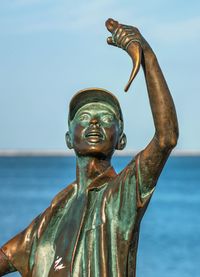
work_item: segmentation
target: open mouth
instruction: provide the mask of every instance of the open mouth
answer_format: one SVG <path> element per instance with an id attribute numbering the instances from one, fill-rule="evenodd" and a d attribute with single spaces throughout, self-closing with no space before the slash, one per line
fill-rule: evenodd
<path id="1" fill-rule="evenodd" d="M 103 139 L 103 135 L 100 131 L 92 130 L 87 132 L 86 131 L 85 137 L 89 142 L 93 142 L 94 143 L 99 142 Z"/>
<path id="2" fill-rule="evenodd" d="M 88 132 L 90 133 L 86 134 L 86 137 L 102 137 L 101 133 L 97 132 Z"/>

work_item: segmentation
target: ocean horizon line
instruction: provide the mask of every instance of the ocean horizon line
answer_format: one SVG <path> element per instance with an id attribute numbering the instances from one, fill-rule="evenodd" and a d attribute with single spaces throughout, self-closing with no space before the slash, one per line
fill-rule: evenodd
<path id="1" fill-rule="evenodd" d="M 62 150 L 39 150 L 31 149 L 33 150 L 17 149 L 5 149 L 1 150 L 0 151 L 0 157 L 34 157 L 47 156 L 51 157 L 56 156 L 70 157 L 75 155 L 73 150 L 66 150 L 68 151 Z M 172 151 L 171 156 L 200 156 L 200 150 L 176 150 Z M 133 156 L 137 154 L 140 150 L 126 150 L 122 151 L 116 151 L 113 156 Z"/>

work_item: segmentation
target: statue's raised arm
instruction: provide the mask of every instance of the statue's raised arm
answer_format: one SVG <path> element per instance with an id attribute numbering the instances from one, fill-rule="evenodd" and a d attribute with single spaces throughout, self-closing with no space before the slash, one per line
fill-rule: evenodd
<path id="1" fill-rule="evenodd" d="M 112 19 L 108 19 L 106 22 L 106 27 L 113 35 L 107 39 L 108 44 L 122 48 L 131 56 L 134 66 L 129 82 L 125 90 L 127 90 L 138 71 L 141 63 L 144 72 L 149 98 L 152 113 L 155 127 L 155 133 L 152 139 L 145 149 L 139 153 L 139 157 L 141 176 L 143 185 L 142 192 L 144 195 L 153 188 L 168 157 L 171 151 L 176 145 L 178 137 L 178 125 L 176 113 L 173 101 L 168 87 L 158 62 L 155 54 L 147 42 L 140 33 L 138 29 L 134 27 L 120 24 L 116 21 Z"/>

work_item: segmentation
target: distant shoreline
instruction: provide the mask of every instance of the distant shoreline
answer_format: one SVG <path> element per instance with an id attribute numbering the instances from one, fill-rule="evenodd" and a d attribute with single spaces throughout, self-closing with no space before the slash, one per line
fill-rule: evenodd
<path id="1" fill-rule="evenodd" d="M 0 157 L 60 157 L 70 157 L 75 155 L 73 151 L 55 150 L 0 150 Z M 176 150 L 171 153 L 171 156 L 200 156 L 200 150 L 196 151 L 186 150 Z M 139 151 L 126 150 L 124 151 L 117 151 L 115 152 L 115 156 L 132 156 L 136 155 Z"/>

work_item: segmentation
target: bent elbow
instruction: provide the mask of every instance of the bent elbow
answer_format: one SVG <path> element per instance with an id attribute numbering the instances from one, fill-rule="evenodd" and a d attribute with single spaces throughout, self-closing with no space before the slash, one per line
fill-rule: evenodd
<path id="1" fill-rule="evenodd" d="M 175 137 L 171 138 L 168 144 L 168 146 L 172 149 L 176 147 L 178 141 L 178 137 Z"/>
<path id="2" fill-rule="evenodd" d="M 158 141 L 160 148 L 164 151 L 168 151 L 173 149 L 177 145 L 178 139 L 178 132 L 170 136 L 166 136 L 158 139 Z"/>

